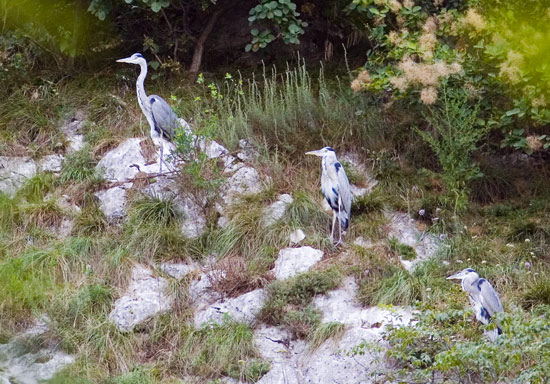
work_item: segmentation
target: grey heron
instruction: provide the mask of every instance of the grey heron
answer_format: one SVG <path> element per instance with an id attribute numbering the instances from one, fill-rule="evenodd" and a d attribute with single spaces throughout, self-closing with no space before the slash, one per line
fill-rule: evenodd
<path id="1" fill-rule="evenodd" d="M 503 308 L 501 302 L 497 293 L 489 281 L 480 277 L 476 271 L 470 268 L 465 269 L 448 277 L 447 280 L 452 279 L 456 279 L 461 280 L 462 289 L 468 293 L 470 302 L 474 308 L 475 315 L 477 320 L 486 325 L 489 324 L 491 318 L 498 312 L 503 312 Z M 493 332 L 492 337 L 493 338 L 503 333 L 497 322 L 496 336 Z"/>
<path id="2" fill-rule="evenodd" d="M 139 53 L 135 53 L 129 57 L 117 60 L 116 61 L 122 63 L 136 64 L 140 66 L 141 70 L 136 83 L 138 103 L 150 126 L 150 134 L 151 138 L 155 144 L 160 147 L 160 158 L 159 173 L 162 173 L 163 152 L 164 144 L 171 141 L 174 136 L 176 128 L 180 126 L 179 120 L 169 105 L 164 99 L 157 95 L 153 95 L 147 96 L 144 87 L 144 81 L 147 74 L 147 62 L 143 56 Z"/>
<path id="3" fill-rule="evenodd" d="M 319 150 L 306 152 L 307 155 L 314 155 L 322 158 L 322 165 L 321 186 L 322 192 L 331 208 L 333 212 L 332 228 L 330 238 L 332 242 L 334 239 L 334 231 L 337 217 L 339 222 L 339 240 L 337 244 L 342 243 L 342 232 L 348 228 L 350 219 L 350 213 L 352 198 L 352 194 L 348 178 L 343 167 L 337 158 L 334 150 L 330 147 L 325 147 Z"/>

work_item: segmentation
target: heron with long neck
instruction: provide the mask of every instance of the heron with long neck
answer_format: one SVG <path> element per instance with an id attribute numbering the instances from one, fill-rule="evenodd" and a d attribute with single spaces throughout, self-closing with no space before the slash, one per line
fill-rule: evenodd
<path id="1" fill-rule="evenodd" d="M 150 135 L 155 145 L 160 146 L 160 158 L 159 173 L 162 173 L 163 153 L 164 145 L 168 146 L 174 136 L 176 129 L 181 126 L 178 118 L 172 110 L 168 103 L 164 99 L 157 95 L 153 95 L 147 96 L 144 86 L 144 82 L 147 74 L 147 62 L 143 56 L 139 53 L 134 53 L 132 56 L 117 60 L 117 62 L 135 64 L 139 65 L 141 70 L 136 83 L 137 96 L 139 105 L 149 124 L 150 128 Z"/>
<path id="2" fill-rule="evenodd" d="M 339 239 L 337 244 L 342 243 L 342 232 L 346 230 L 349 226 L 352 195 L 350 184 L 344 169 L 337 158 L 334 150 L 330 147 L 326 147 L 319 150 L 306 152 L 306 155 L 314 155 L 322 158 L 322 163 L 321 186 L 322 192 L 331 208 L 333 212 L 332 228 L 330 238 L 332 242 L 334 238 L 334 232 L 337 219 L 339 224 Z"/>

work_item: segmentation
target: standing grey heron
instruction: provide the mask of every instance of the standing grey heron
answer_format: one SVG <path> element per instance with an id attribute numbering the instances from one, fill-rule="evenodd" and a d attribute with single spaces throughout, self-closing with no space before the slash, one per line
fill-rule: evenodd
<path id="1" fill-rule="evenodd" d="M 330 238 L 332 242 L 334 239 L 334 230 L 337 217 L 339 220 L 339 239 L 337 244 L 342 243 L 342 231 L 344 231 L 349 227 L 351 205 L 352 199 L 352 194 L 349 182 L 344 169 L 341 164 L 337 159 L 335 152 L 331 147 L 326 147 L 319 150 L 307 152 L 306 154 L 322 157 L 322 165 L 321 188 L 324 195 L 333 212 L 332 228 Z"/>
<path id="2" fill-rule="evenodd" d="M 474 270 L 470 268 L 467 268 L 451 276 L 447 277 L 447 280 L 452 279 L 456 279 L 461 280 L 462 289 L 468 293 L 470 301 L 474 309 L 475 315 L 477 320 L 486 325 L 489 324 L 491 318 L 498 312 L 503 312 L 503 308 L 501 302 L 497 293 L 494 289 L 490 282 L 483 278 L 480 278 L 479 274 Z M 502 331 L 497 321 L 496 335 L 493 333 L 489 335 L 494 339 L 498 335 L 502 334 Z"/>
<path id="3" fill-rule="evenodd" d="M 180 125 L 178 118 L 172 110 L 168 103 L 164 99 L 157 95 L 153 95 L 147 96 L 144 87 L 144 81 L 147 74 L 147 62 L 143 56 L 139 53 L 135 53 L 129 57 L 117 60 L 117 62 L 135 64 L 139 65 L 141 70 L 136 83 L 138 103 L 150 126 L 150 135 L 155 145 L 160 146 L 160 158 L 159 173 L 162 173 L 163 153 L 164 144 L 170 146 L 171 139 L 174 137 L 175 131 Z"/>

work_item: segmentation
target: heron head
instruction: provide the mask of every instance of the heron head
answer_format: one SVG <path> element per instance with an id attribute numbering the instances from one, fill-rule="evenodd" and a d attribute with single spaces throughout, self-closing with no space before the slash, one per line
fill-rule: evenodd
<path id="1" fill-rule="evenodd" d="M 331 154 L 335 155 L 335 151 L 330 147 L 324 147 L 324 148 L 317 150 L 311 151 L 304 153 L 307 155 L 313 155 L 321 157 L 324 157 Z"/>
<path id="2" fill-rule="evenodd" d="M 125 63 L 136 64 L 140 64 L 143 62 L 145 62 L 145 60 L 141 54 L 142 53 L 135 53 L 129 57 L 117 60 L 116 61 L 116 62 Z"/>
<path id="3" fill-rule="evenodd" d="M 476 271 L 470 268 L 467 268 L 459 272 L 448 277 L 447 276 L 447 280 L 454 279 L 463 280 L 470 277 L 479 277 L 479 276 Z"/>

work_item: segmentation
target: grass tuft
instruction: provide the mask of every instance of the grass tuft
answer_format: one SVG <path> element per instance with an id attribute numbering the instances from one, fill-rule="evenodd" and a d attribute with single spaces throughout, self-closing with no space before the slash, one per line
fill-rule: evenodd
<path id="1" fill-rule="evenodd" d="M 320 324 L 310 336 L 309 338 L 309 348 L 312 350 L 319 348 L 325 341 L 332 338 L 336 340 L 341 337 L 344 333 L 346 329 L 346 325 L 338 322 L 329 322 Z"/>

